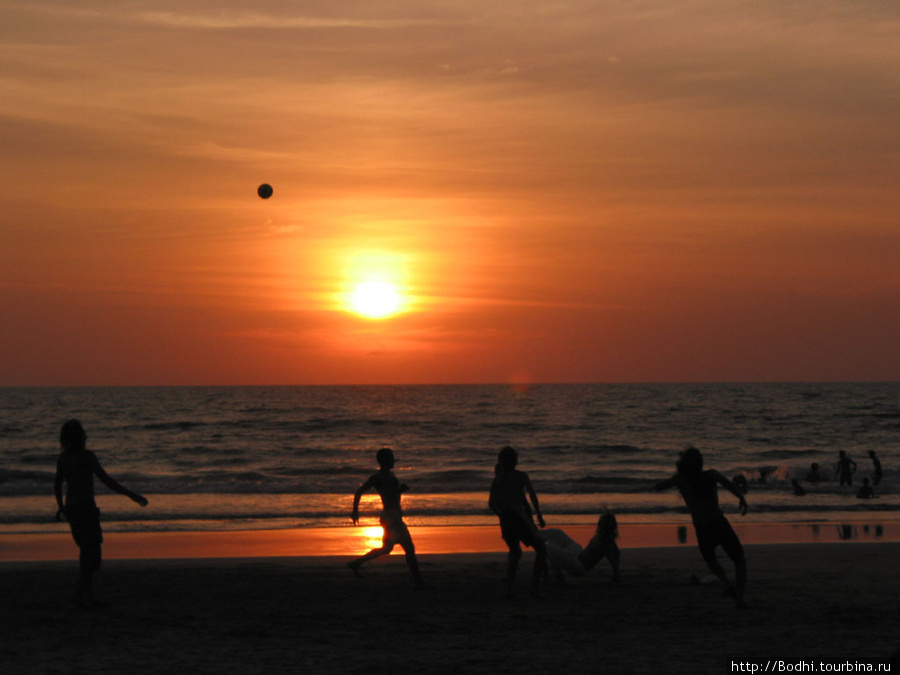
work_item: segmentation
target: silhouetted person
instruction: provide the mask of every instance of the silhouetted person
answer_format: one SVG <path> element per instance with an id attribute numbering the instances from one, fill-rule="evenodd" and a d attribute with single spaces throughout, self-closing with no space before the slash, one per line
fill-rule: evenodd
<path id="1" fill-rule="evenodd" d="M 869 478 L 862 478 L 862 485 L 859 489 L 856 496 L 861 499 L 868 499 L 876 497 L 876 495 L 873 489 L 869 484 Z"/>
<path id="2" fill-rule="evenodd" d="M 743 494 L 747 494 L 749 489 L 749 484 L 746 477 L 742 474 L 737 474 L 732 480 L 732 482 L 739 491 Z"/>
<path id="3" fill-rule="evenodd" d="M 802 487 L 797 479 L 792 479 L 791 482 L 792 487 L 794 496 L 804 496 L 807 494 L 806 490 Z"/>
<path id="4" fill-rule="evenodd" d="M 146 498 L 125 488 L 106 473 L 94 453 L 86 449 L 87 434 L 79 421 L 72 418 L 61 427 L 60 438 L 61 452 L 58 459 L 54 488 L 58 509 L 56 515 L 57 522 L 65 517 L 69 524 L 74 539 L 80 550 L 79 563 L 79 579 L 74 600 L 80 606 L 96 605 L 92 590 L 93 574 L 100 570 L 102 559 L 102 529 L 100 523 L 100 512 L 96 505 L 93 479 L 96 475 L 103 484 L 112 490 L 128 497 L 143 507 L 149 503 Z M 65 503 L 62 486 L 66 482 Z"/>
<path id="5" fill-rule="evenodd" d="M 390 553 L 394 546 L 398 544 L 404 549 L 407 564 L 415 582 L 418 587 L 425 586 L 420 573 L 414 545 L 408 528 L 402 519 L 401 494 L 409 489 L 406 484 L 401 484 L 392 471 L 395 461 L 393 451 L 388 448 L 382 448 L 375 455 L 380 468 L 378 472 L 372 475 L 359 487 L 354 496 L 352 520 L 355 525 L 359 519 L 359 505 L 362 494 L 372 488 L 380 495 L 383 509 L 380 518 L 383 534 L 382 547 L 372 550 L 347 564 L 357 577 L 361 577 L 360 567 L 368 561 Z"/>
<path id="6" fill-rule="evenodd" d="M 856 463 L 847 456 L 845 451 L 841 450 L 839 453 L 839 459 L 835 466 L 835 471 L 838 477 L 839 485 L 852 485 L 852 477 L 857 468 Z"/>
<path id="7" fill-rule="evenodd" d="M 813 462 L 805 478 L 806 482 L 816 483 L 821 482 L 825 479 L 821 472 L 817 463 Z"/>
<path id="8" fill-rule="evenodd" d="M 880 484 L 883 474 L 882 466 L 880 460 L 876 455 L 875 451 L 869 449 L 868 454 L 872 461 L 874 470 L 872 481 L 873 486 L 877 486 Z"/>
<path id="9" fill-rule="evenodd" d="M 511 447 L 506 445 L 499 453 L 495 476 L 490 490 L 489 507 L 499 518 L 502 536 L 508 547 L 507 590 L 508 596 L 512 596 L 518 563 L 522 555 L 521 544 L 532 547 L 536 554 L 533 571 L 532 588 L 533 593 L 537 594 L 540 576 L 546 568 L 546 555 L 545 546 L 533 521 L 526 494 L 530 499 L 541 527 L 546 527 L 540 508 L 538 498 L 526 473 L 516 469 L 519 454 Z"/>
<path id="10" fill-rule="evenodd" d="M 681 454 L 675 475 L 656 484 L 656 490 L 663 490 L 677 486 L 691 515 L 700 551 L 709 568 L 725 585 L 729 592 L 733 593 L 738 607 L 744 607 L 744 591 L 747 577 L 746 564 L 742 544 L 719 506 L 717 486 L 722 485 L 739 499 L 741 515 L 746 515 L 747 503 L 743 495 L 728 479 L 715 470 L 703 470 L 703 457 L 695 447 L 689 447 Z M 735 565 L 735 585 L 731 584 L 716 557 L 715 549 L 720 545 Z"/>
<path id="11" fill-rule="evenodd" d="M 592 569 L 605 557 L 609 560 L 613 573 L 612 581 L 618 584 L 621 554 L 616 542 L 618 535 L 617 521 L 614 514 L 608 510 L 599 518 L 595 534 L 584 548 L 562 530 L 555 528 L 548 528 L 538 533 L 545 544 L 548 565 L 554 572 L 559 582 L 563 582 L 563 572 L 580 577 Z"/>

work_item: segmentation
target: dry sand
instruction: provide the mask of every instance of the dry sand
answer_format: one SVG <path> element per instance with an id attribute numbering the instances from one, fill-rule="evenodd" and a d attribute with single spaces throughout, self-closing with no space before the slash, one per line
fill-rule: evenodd
<path id="1" fill-rule="evenodd" d="M 531 552 L 523 558 L 517 599 L 503 599 L 504 555 L 500 552 L 421 556 L 422 571 L 431 589 L 414 590 L 402 556 L 391 556 L 364 568 L 365 578 L 356 580 L 346 567 L 347 557 L 301 557 L 237 559 L 107 560 L 96 585 L 108 606 L 86 610 L 76 609 L 69 603 L 76 575 L 75 561 L 0 563 L 3 651 L 0 669 L 3 673 L 483 673 L 748 673 L 747 665 L 779 660 L 796 668 L 800 663 L 833 665 L 845 672 L 861 672 L 858 663 L 887 663 L 900 644 L 900 614 L 897 607 L 897 566 L 900 544 L 893 543 L 747 545 L 750 578 L 747 592 L 748 610 L 736 610 L 717 584 L 691 585 L 691 575 L 705 573 L 695 547 L 624 549 L 622 585 L 612 586 L 605 562 L 585 577 L 562 586 L 547 585 L 540 600 L 527 594 Z"/>

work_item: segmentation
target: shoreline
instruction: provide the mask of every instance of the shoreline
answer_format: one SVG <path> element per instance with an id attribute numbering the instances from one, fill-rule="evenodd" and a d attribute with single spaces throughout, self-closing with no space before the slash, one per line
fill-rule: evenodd
<path id="1" fill-rule="evenodd" d="M 380 545 L 381 530 L 377 525 L 339 527 L 213 531 L 105 532 L 103 554 L 106 560 L 175 559 L 352 558 Z M 748 522 L 732 516 L 730 521 L 744 545 L 875 544 L 900 543 L 900 521 L 797 523 L 772 523 Z M 445 525 L 441 526 L 409 526 L 418 555 L 439 555 L 504 553 L 506 549 L 497 525 Z M 0 534 L 0 563 L 69 560 L 77 558 L 78 551 L 69 533 L 59 531 L 45 534 Z M 620 523 L 619 547 L 623 549 L 652 548 L 696 548 L 693 528 L 688 520 L 683 523 L 648 524 Z M 574 539 L 584 545 L 593 534 L 593 525 L 563 525 L 564 530 Z M 402 548 L 396 547 L 391 556 L 402 555 Z"/>

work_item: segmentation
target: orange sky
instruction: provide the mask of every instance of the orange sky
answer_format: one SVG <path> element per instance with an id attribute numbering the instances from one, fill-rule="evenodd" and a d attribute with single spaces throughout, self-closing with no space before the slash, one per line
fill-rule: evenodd
<path id="1" fill-rule="evenodd" d="M 0 354 L 0 385 L 405 383 L 543 381 L 898 380 L 900 375 L 900 10 L 895 0 L 861 2 L 705 1 L 449 2 L 61 2 L 0 0 Z M 343 297 L 370 276 L 388 279 L 405 298 L 402 314 L 372 321 L 347 312 Z M 276 194 L 266 202 L 255 195 L 260 182 L 272 183 Z"/>

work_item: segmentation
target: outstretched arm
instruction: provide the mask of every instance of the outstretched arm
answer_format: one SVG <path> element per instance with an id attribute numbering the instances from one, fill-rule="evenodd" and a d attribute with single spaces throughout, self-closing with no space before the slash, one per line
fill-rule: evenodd
<path id="1" fill-rule="evenodd" d="M 712 470 L 714 476 L 718 483 L 727 489 L 739 499 L 739 503 L 742 516 L 746 514 L 748 506 L 744 496 L 736 487 L 732 482 L 720 473 L 718 471 Z"/>
<path id="2" fill-rule="evenodd" d="M 655 484 L 654 489 L 658 491 L 669 489 L 676 486 L 677 482 L 677 476 L 673 475 L 673 476 L 667 479 L 660 481 Z"/>
<path id="3" fill-rule="evenodd" d="M 93 454 L 91 459 L 93 472 L 101 481 L 105 485 L 112 490 L 118 493 L 128 497 L 143 507 L 148 504 L 148 500 L 143 496 L 128 489 L 109 476 L 100 464 L 96 457 Z"/>
<path id="4" fill-rule="evenodd" d="M 524 474 L 524 484 L 538 519 L 540 527 L 545 527 L 545 522 L 541 512 L 537 495 L 527 474 Z"/>

